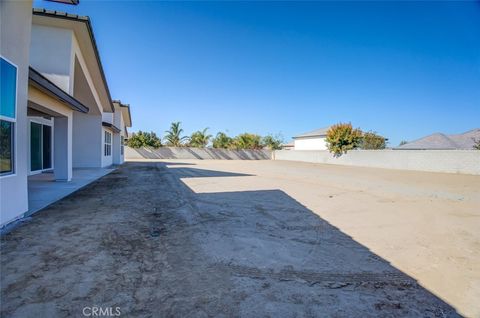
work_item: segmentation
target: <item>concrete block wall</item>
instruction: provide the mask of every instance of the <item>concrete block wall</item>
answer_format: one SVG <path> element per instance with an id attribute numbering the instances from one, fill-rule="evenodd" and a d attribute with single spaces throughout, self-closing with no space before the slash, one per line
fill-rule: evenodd
<path id="1" fill-rule="evenodd" d="M 206 159 L 229 160 L 267 160 L 271 159 L 271 150 L 231 150 L 208 148 L 197 148 L 183 147 L 179 148 L 173 147 L 162 147 L 157 149 L 145 148 L 135 149 L 125 146 L 125 160 L 146 159 L 200 159 L 204 160 Z"/>
<path id="2" fill-rule="evenodd" d="M 476 150 L 358 150 L 350 151 L 346 154 L 339 157 L 335 157 L 328 151 L 279 150 L 274 152 L 272 156 L 274 160 L 284 160 L 343 165 L 368 167 L 407 170 L 438 172 L 480 175 L 480 151 Z"/>

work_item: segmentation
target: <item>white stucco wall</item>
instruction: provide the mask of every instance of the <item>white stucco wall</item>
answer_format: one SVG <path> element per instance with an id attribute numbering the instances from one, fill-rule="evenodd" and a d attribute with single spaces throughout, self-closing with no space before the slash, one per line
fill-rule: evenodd
<path id="1" fill-rule="evenodd" d="M 32 25 L 32 35 L 30 49 L 30 65 L 61 88 L 66 92 L 71 92 L 72 57 L 73 35 L 73 30 L 37 25 Z"/>
<path id="2" fill-rule="evenodd" d="M 102 115 L 93 115 L 74 112 L 73 115 L 73 147 L 72 151 L 73 159 L 73 168 L 96 167 L 102 167 L 103 146 L 102 123 Z"/>
<path id="3" fill-rule="evenodd" d="M 294 149 L 297 150 L 326 150 L 327 148 L 325 137 L 310 137 L 306 138 L 298 138 L 294 140 Z"/>
<path id="4" fill-rule="evenodd" d="M 17 67 L 17 95 L 15 133 L 15 159 L 14 164 L 16 173 L 0 177 L 0 226 L 22 216 L 28 209 L 27 172 L 28 174 L 27 157 L 27 147 L 28 143 L 27 134 L 27 105 L 28 83 L 29 50 L 30 44 L 32 10 L 32 1 L 0 0 L 0 37 L 1 41 L 0 50 L 0 55 L 16 65 Z"/>
<path id="5" fill-rule="evenodd" d="M 328 151 L 309 151 L 287 150 L 274 151 L 273 158 L 277 160 L 299 161 L 317 163 L 379 168 L 392 169 L 423 171 L 453 173 L 469 174 L 480 175 L 480 151 L 476 150 L 353 150 L 339 157 L 335 157 Z"/>
<path id="6" fill-rule="evenodd" d="M 107 113 L 105 112 L 103 113 L 102 114 L 102 121 L 110 123 L 114 124 L 112 123 L 114 123 L 113 116 L 115 114 L 111 113 Z"/>

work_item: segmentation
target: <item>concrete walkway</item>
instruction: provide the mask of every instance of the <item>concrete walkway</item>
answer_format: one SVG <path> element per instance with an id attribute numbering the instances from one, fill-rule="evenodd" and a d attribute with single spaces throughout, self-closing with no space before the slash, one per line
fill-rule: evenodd
<path id="1" fill-rule="evenodd" d="M 33 175 L 28 177 L 28 187 L 29 209 L 25 216 L 31 215 L 36 212 L 61 199 L 107 174 L 113 171 L 115 169 L 103 168 L 78 168 L 73 170 L 72 180 L 69 182 L 59 181 L 55 181 L 53 173 L 44 173 Z"/>

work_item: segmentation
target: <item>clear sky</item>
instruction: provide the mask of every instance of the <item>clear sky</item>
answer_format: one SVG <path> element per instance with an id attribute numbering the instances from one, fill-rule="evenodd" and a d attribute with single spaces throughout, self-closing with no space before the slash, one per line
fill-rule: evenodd
<path id="1" fill-rule="evenodd" d="M 163 136 L 171 121 L 181 121 L 187 133 L 209 127 L 212 134 L 222 130 L 234 135 L 246 131 L 260 134 L 281 133 L 287 142 L 293 135 L 343 121 L 366 130 L 373 130 L 389 138 L 391 147 L 403 140 L 412 140 L 434 132 L 458 133 L 480 126 L 480 2 L 187 2 L 125 1 L 96 1 L 80 0 L 78 7 L 36 0 L 34 6 L 90 16 L 112 97 L 132 105 L 133 131 L 140 130 L 154 131 Z"/>

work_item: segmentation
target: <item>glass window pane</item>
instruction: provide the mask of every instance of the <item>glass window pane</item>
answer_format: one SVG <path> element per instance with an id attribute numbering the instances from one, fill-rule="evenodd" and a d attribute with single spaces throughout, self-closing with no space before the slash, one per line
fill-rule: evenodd
<path id="1" fill-rule="evenodd" d="M 41 147 L 42 129 L 42 125 L 32 122 L 31 125 L 30 143 L 31 157 L 31 171 L 42 170 L 42 154 Z"/>
<path id="2" fill-rule="evenodd" d="M 43 169 L 48 169 L 52 168 L 51 157 L 52 159 L 52 147 L 51 140 L 52 135 L 51 130 L 52 130 L 51 126 L 45 125 L 43 125 Z"/>
<path id="3" fill-rule="evenodd" d="M 16 67 L 8 62 L 2 58 L 0 58 L 0 115 L 14 119 L 15 119 L 16 88 L 16 80 L 17 72 Z"/>
<path id="4" fill-rule="evenodd" d="M 14 123 L 2 120 L 0 120 L 0 173 L 8 173 L 13 172 L 13 162 L 14 154 L 13 139 Z"/>

